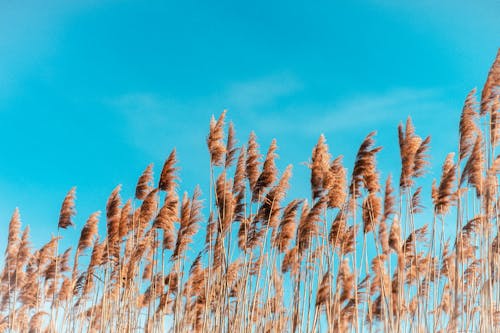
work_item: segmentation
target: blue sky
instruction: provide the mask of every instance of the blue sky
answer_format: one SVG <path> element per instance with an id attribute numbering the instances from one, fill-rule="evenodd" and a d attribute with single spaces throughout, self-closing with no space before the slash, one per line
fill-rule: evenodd
<path id="1" fill-rule="evenodd" d="M 428 177 L 439 177 L 439 169 L 446 153 L 456 149 L 458 119 L 465 96 L 472 87 L 481 87 L 499 45 L 500 27 L 496 14 L 500 11 L 500 1 L 375 1 L 303 1 L 204 2 L 188 1 L 171 2 L 103 1 L 0 2 L 0 15 L 0 213 L 4 234 L 13 209 L 19 206 L 23 223 L 31 226 L 35 245 L 48 240 L 48 232 L 55 232 L 62 198 L 72 186 L 77 186 L 78 229 L 66 233 L 75 236 L 91 212 L 104 209 L 106 198 L 117 184 L 123 184 L 123 197 L 132 196 L 138 176 L 148 163 L 154 162 L 157 175 L 165 158 L 176 146 L 181 167 L 182 189 L 191 191 L 197 183 L 205 190 L 208 185 L 208 155 L 205 144 L 210 116 L 228 108 L 228 119 L 234 121 L 240 142 L 245 142 L 251 130 L 255 130 L 263 151 L 274 137 L 278 140 L 279 166 L 294 165 L 293 195 L 308 196 L 308 169 L 304 166 L 321 132 L 325 134 L 333 155 L 343 154 L 349 169 L 362 138 L 373 129 L 378 130 L 377 142 L 385 147 L 378 157 L 384 178 L 391 171 L 397 179 L 399 167 L 396 126 L 410 114 L 420 135 L 432 135 L 433 168 Z"/>

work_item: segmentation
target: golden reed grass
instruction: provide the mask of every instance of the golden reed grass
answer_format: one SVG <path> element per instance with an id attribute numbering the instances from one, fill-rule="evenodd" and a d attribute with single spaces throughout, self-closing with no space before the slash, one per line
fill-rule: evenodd
<path id="1" fill-rule="evenodd" d="M 274 139 L 262 155 L 255 133 L 251 133 L 246 145 L 238 146 L 234 124 L 226 125 L 226 112 L 211 120 L 207 140 L 210 157 L 210 192 L 204 202 L 199 188 L 179 196 L 178 165 L 175 148 L 167 158 L 156 183 L 153 177 L 153 164 L 148 165 L 138 180 L 134 198 L 122 201 L 120 185 L 112 191 L 107 201 L 105 214 L 96 212 L 87 217 L 71 261 L 71 249 L 59 250 L 60 232 L 74 225 L 76 189 L 72 188 L 63 200 L 56 235 L 37 250 L 29 243 L 29 227 L 22 228 L 19 210 L 15 210 L 9 223 L 4 264 L 0 277 L 0 332 L 319 332 L 355 331 L 419 332 L 500 331 L 500 237 L 498 183 L 500 160 L 496 153 L 500 88 L 500 51 L 490 70 L 478 103 L 475 88 L 467 95 L 459 122 L 458 154 L 449 153 L 444 160 L 440 177 L 431 184 L 432 207 L 424 208 L 419 178 L 424 176 L 429 164 L 430 137 L 418 136 L 410 117 L 397 128 L 401 160 L 399 186 L 394 188 L 392 176 L 381 181 L 376 158 L 382 148 L 375 145 L 375 131 L 368 134 L 359 148 L 350 176 L 340 157 L 331 157 L 325 136 L 321 135 L 313 150 L 310 164 L 311 199 L 287 197 L 292 171 L 291 165 L 280 173 L 275 162 L 278 146 Z M 104 218 L 107 234 L 98 235 L 98 224 Z M 445 224 L 457 226 L 455 236 L 446 232 Z M 423 213 L 432 220 L 422 225 Z M 207 220 L 201 213 L 209 211 Z"/>

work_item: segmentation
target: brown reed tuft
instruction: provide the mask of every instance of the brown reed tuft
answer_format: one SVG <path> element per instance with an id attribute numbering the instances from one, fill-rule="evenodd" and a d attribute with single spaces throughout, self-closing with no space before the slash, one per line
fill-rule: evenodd
<path id="1" fill-rule="evenodd" d="M 422 212 L 424 207 L 422 206 L 421 201 L 421 195 L 422 187 L 420 187 L 413 193 L 411 201 L 411 210 L 410 208 L 411 214 L 413 214 L 414 215 Z"/>
<path id="2" fill-rule="evenodd" d="M 231 122 L 230 122 L 228 127 L 228 131 L 226 143 L 226 148 L 225 165 L 224 163 L 225 168 L 228 168 L 232 166 L 234 162 L 238 149 L 236 146 L 236 140 L 235 136 L 236 136 L 233 123 Z"/>
<path id="3" fill-rule="evenodd" d="M 75 226 L 71 218 L 76 215 L 75 206 L 75 198 L 76 186 L 70 189 L 63 201 L 61 209 L 59 219 L 58 228 L 66 229 L 70 226 Z"/>
<path id="4" fill-rule="evenodd" d="M 374 193 L 370 193 L 364 200 L 362 206 L 363 231 L 366 233 L 374 230 L 374 228 L 378 225 L 381 215 L 382 211 L 381 200 L 379 196 Z"/>
<path id="5" fill-rule="evenodd" d="M 250 187 L 250 191 L 253 193 L 258 178 L 260 174 L 259 173 L 260 161 L 261 157 L 258 144 L 256 140 L 256 136 L 254 132 L 251 132 L 247 145 L 246 162 L 245 161 L 246 171 L 246 176 L 249 182 Z"/>
<path id="6" fill-rule="evenodd" d="M 378 240 L 380 244 L 381 248 L 383 254 L 389 254 L 390 250 L 389 241 L 389 236 L 387 228 L 387 224 L 385 219 L 382 219 L 379 225 L 378 236 Z"/>
<path id="7" fill-rule="evenodd" d="M 453 202 L 455 195 L 453 188 L 456 178 L 456 166 L 453 162 L 454 153 L 449 153 L 446 158 L 442 168 L 441 182 L 439 186 L 434 192 L 433 196 L 433 200 L 435 211 L 439 214 L 445 214 L 449 211 L 450 206 Z"/>
<path id="8" fill-rule="evenodd" d="M 93 245 L 94 238 L 97 234 L 98 230 L 98 226 L 100 211 L 98 211 L 91 214 L 87 221 L 82 229 L 81 233 L 77 247 L 77 251 L 80 253 L 91 246 Z"/>
<path id="9" fill-rule="evenodd" d="M 481 116 L 486 114 L 490 105 L 490 102 L 494 100 L 495 96 L 499 93 L 494 90 L 500 85 L 500 48 L 497 52 L 496 57 L 492 65 L 488 74 L 487 79 L 483 87 L 481 98 L 481 113 L 480 111 Z"/>
<path id="10" fill-rule="evenodd" d="M 178 231 L 176 244 L 171 259 L 176 260 L 182 257 L 188 245 L 192 242 L 192 238 L 198 230 L 198 224 L 202 219 L 201 213 L 202 205 L 201 201 L 199 198 L 201 194 L 200 188 L 196 187 L 190 200 L 185 194 L 182 204 L 180 220 L 180 227 Z"/>
<path id="11" fill-rule="evenodd" d="M 352 179 L 350 187 L 350 194 L 356 198 L 358 198 L 361 194 L 361 189 L 364 188 L 369 192 L 377 192 L 379 189 L 378 174 L 375 165 L 376 164 L 375 159 L 376 154 L 383 148 L 379 147 L 373 147 L 374 141 L 373 137 L 377 132 L 371 132 L 365 138 L 358 150 L 352 174 Z"/>
<path id="12" fill-rule="evenodd" d="M 245 177 L 246 173 L 245 166 L 246 159 L 245 154 L 245 149 L 246 148 L 242 147 L 239 150 L 239 154 L 238 159 L 236 165 L 233 181 L 233 193 L 235 194 L 241 192 L 245 187 Z"/>
<path id="13" fill-rule="evenodd" d="M 229 228 L 230 225 L 233 220 L 236 203 L 232 193 L 232 182 L 226 179 L 226 173 L 224 170 L 219 176 L 216 182 L 216 204 L 218 208 L 219 212 L 219 219 L 218 228 L 220 233 L 225 234 Z"/>
<path id="14" fill-rule="evenodd" d="M 32 316 L 30 321 L 29 324 L 29 329 L 28 333 L 37 333 L 42 331 L 43 317 L 47 315 L 48 315 L 48 313 L 44 311 L 38 311 Z"/>
<path id="15" fill-rule="evenodd" d="M 135 226 L 133 226 L 131 221 L 132 211 L 132 202 L 130 198 L 123 206 L 121 209 L 120 215 L 119 228 L 119 238 L 120 240 L 124 238 L 130 231 Z"/>
<path id="16" fill-rule="evenodd" d="M 389 237 L 389 245 L 392 250 L 399 254 L 401 251 L 402 242 L 401 239 L 401 231 L 400 226 L 399 219 L 397 215 L 395 215 L 391 226 Z"/>
<path id="17" fill-rule="evenodd" d="M 107 231 L 107 244 L 110 257 L 114 257 L 117 260 L 120 256 L 120 247 L 119 249 L 120 239 L 119 237 L 120 233 L 120 229 L 121 211 L 120 207 L 121 203 L 120 193 L 121 189 L 121 185 L 118 185 L 112 192 L 109 197 L 107 202 L 106 209 Z"/>
<path id="18" fill-rule="evenodd" d="M 400 188 L 407 188 L 412 186 L 412 181 L 413 171 L 414 167 L 415 155 L 419 147 L 421 142 L 421 138 L 414 134 L 414 130 L 415 130 L 410 117 L 408 117 L 406 123 L 406 129 L 404 129 L 402 123 L 399 124 L 398 129 L 398 133 L 402 165 L 400 181 Z"/>
<path id="19" fill-rule="evenodd" d="M 273 245 L 277 248 L 280 253 L 284 252 L 288 247 L 291 241 L 294 237 L 296 229 L 296 218 L 301 200 L 295 199 L 288 204 L 285 208 L 283 212 L 281 220 L 279 225 L 279 229 L 273 241 Z"/>
<path id="20" fill-rule="evenodd" d="M 351 293 L 353 292 L 355 283 L 354 275 L 351 271 L 348 259 L 343 259 L 339 267 L 338 278 L 340 282 L 341 291 L 340 298 L 340 302 L 343 302 L 351 298 Z"/>
<path id="21" fill-rule="evenodd" d="M 346 236 L 346 221 L 347 217 L 344 210 L 341 209 L 337 214 L 331 226 L 329 234 L 329 241 L 333 248 L 334 249 L 341 247 L 342 243 L 343 243 Z"/>
<path id="22" fill-rule="evenodd" d="M 424 175 L 426 171 L 426 166 L 430 165 L 429 159 L 429 155 L 427 154 L 430 148 L 431 137 L 427 136 L 420 144 L 415 154 L 414 160 L 413 175 L 414 178 L 418 178 Z"/>
<path id="23" fill-rule="evenodd" d="M 20 242 L 20 235 L 19 237 L 21 227 L 21 223 L 19 210 L 17 207 L 14 211 L 9 223 L 8 231 L 7 246 L 5 254 L 6 254 L 6 262 L 7 264 L 11 263 L 15 256 L 15 251 Z"/>
<path id="24" fill-rule="evenodd" d="M 358 225 L 352 225 L 354 226 L 349 226 L 345 231 L 345 236 L 344 234 L 343 241 L 341 251 L 342 254 L 346 254 L 354 252 L 356 250 L 355 245 L 356 247 L 356 239 L 358 231 Z"/>
<path id="25" fill-rule="evenodd" d="M 153 181 L 153 164 L 149 164 L 143 172 L 141 176 L 139 178 L 136 187 L 135 196 L 138 200 L 142 200 L 150 193 Z"/>
<path id="26" fill-rule="evenodd" d="M 176 181 L 178 178 L 177 174 L 178 169 L 176 166 L 177 161 L 176 158 L 176 149 L 174 148 L 169 155 L 166 160 L 163 166 L 159 181 L 158 188 L 161 191 L 165 191 L 169 192 L 175 189 L 177 185 Z"/>
<path id="27" fill-rule="evenodd" d="M 477 196 L 480 197 L 482 193 L 483 189 L 483 171 L 484 159 L 483 154 L 482 139 L 481 135 L 477 135 L 472 151 L 466 164 L 463 171 L 460 181 L 460 187 L 467 180 L 468 183 L 476 189 Z"/>
<path id="28" fill-rule="evenodd" d="M 279 220 L 279 215 L 281 207 L 281 202 L 284 198 L 289 187 L 289 180 L 291 176 L 292 165 L 288 165 L 280 178 L 279 182 L 268 192 L 263 201 L 257 213 L 256 221 L 261 221 L 263 225 L 267 225 L 274 229 L 278 226 Z"/>
<path id="29" fill-rule="evenodd" d="M 328 174 L 326 185 L 328 192 L 328 208 L 341 208 L 344 204 L 346 200 L 347 195 L 346 190 L 347 190 L 346 181 L 346 169 L 342 165 L 342 156 L 340 156 L 335 159 L 332 162 L 329 169 Z"/>
<path id="30" fill-rule="evenodd" d="M 248 251 L 248 247 L 247 247 L 250 230 L 250 219 L 245 218 L 240 222 L 240 226 L 238 232 L 238 246 L 242 251 L 246 252 Z"/>
<path id="31" fill-rule="evenodd" d="M 330 273 L 328 272 L 323 275 L 320 285 L 319 285 L 316 297 L 316 305 L 317 307 L 322 305 L 326 303 L 329 299 L 331 286 L 330 285 Z"/>
<path id="32" fill-rule="evenodd" d="M 252 192 L 252 201 L 256 202 L 263 198 L 265 190 L 270 186 L 276 181 L 277 173 L 275 162 L 277 156 L 275 152 L 277 148 L 276 140 L 274 138 L 269 147 L 263 166 L 262 170 L 253 187 Z"/>
<path id="33" fill-rule="evenodd" d="M 495 149 L 498 143 L 500 119 L 499 115 L 500 107 L 500 94 L 498 94 L 493 101 L 491 106 L 490 113 L 490 143 L 493 150 Z"/>
<path id="34" fill-rule="evenodd" d="M 146 197 L 142 203 L 140 208 L 139 221 L 140 230 L 144 230 L 150 221 L 152 220 L 156 213 L 158 204 L 158 189 L 153 189 Z"/>
<path id="35" fill-rule="evenodd" d="M 298 254 L 298 248 L 295 246 L 287 251 L 283 259 L 282 268 L 282 272 L 284 273 L 291 272 L 292 275 L 296 275 L 300 266 L 300 264 Z"/>
<path id="36" fill-rule="evenodd" d="M 174 248 L 176 236 L 175 233 L 175 227 L 174 223 L 179 221 L 179 216 L 178 218 L 179 210 L 179 199 L 177 193 L 174 191 L 170 191 L 165 198 L 163 205 L 160 209 L 153 223 L 153 227 L 163 230 L 163 249 L 167 249 L 171 250 Z"/>
<path id="37" fill-rule="evenodd" d="M 317 199 L 322 195 L 325 188 L 326 183 L 330 167 L 330 156 L 324 135 L 321 135 L 316 145 L 313 150 L 312 155 L 312 161 L 310 166 L 311 170 L 311 184 L 312 196 L 313 200 Z"/>
<path id="38" fill-rule="evenodd" d="M 31 244 L 29 238 L 29 234 L 30 230 L 29 226 L 26 226 L 23 231 L 22 233 L 21 240 L 20 240 L 18 248 L 16 261 L 17 267 L 16 267 L 18 271 L 26 264 L 27 264 L 31 256 Z"/>
<path id="39" fill-rule="evenodd" d="M 73 295 L 73 283 L 71 279 L 66 277 L 63 277 L 63 281 L 60 288 L 58 293 L 57 300 L 59 302 L 66 302 L 70 300 Z"/>
<path id="40" fill-rule="evenodd" d="M 382 221 L 385 222 L 391 215 L 395 214 L 395 210 L 394 206 L 395 204 L 395 200 L 393 194 L 392 179 L 391 175 L 389 175 L 386 180 L 385 186 L 384 199 L 383 210 L 383 214 Z"/>
<path id="41" fill-rule="evenodd" d="M 223 142 L 224 134 L 224 125 L 226 110 L 224 110 L 216 122 L 215 118 L 212 116 L 210 124 L 209 134 L 207 138 L 207 143 L 210 154 L 211 160 L 211 164 L 216 166 L 220 166 L 224 165 L 225 161 L 224 156 L 226 153 L 226 147 Z"/>
<path id="42" fill-rule="evenodd" d="M 303 254 L 305 250 L 309 248 L 313 237 L 317 236 L 318 230 L 318 224 L 321 220 L 321 215 L 326 207 L 327 201 L 327 197 L 323 196 L 317 200 L 310 210 L 308 205 L 304 202 L 302 213 L 298 227 L 297 232 L 297 238 L 296 240 L 299 247 L 299 254 Z"/>
<path id="43" fill-rule="evenodd" d="M 478 130 L 476 123 L 477 114 L 475 110 L 477 103 L 475 97 L 476 89 L 474 88 L 467 96 L 463 108 L 460 120 L 459 131 L 460 138 L 459 141 L 459 159 L 462 160 L 466 158 L 470 153 L 472 147 L 474 143 L 474 138 Z"/>

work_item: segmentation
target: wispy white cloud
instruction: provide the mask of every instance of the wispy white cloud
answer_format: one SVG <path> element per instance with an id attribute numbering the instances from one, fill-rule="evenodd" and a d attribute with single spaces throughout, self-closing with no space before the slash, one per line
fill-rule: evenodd
<path id="1" fill-rule="evenodd" d="M 187 136 L 184 127 L 189 126 L 196 126 L 196 117 L 192 117 L 191 107 L 190 103 L 180 103 L 174 100 L 168 99 L 156 94 L 148 93 L 130 93 L 110 99 L 104 102 L 112 109 L 120 114 L 126 124 L 122 127 L 123 133 L 123 138 L 132 145 L 142 150 L 146 153 L 152 156 L 156 155 L 160 153 L 159 148 L 151 143 L 155 142 L 177 142 L 177 139 L 187 140 Z M 173 137 L 178 138 L 173 141 Z M 191 117 L 193 121 L 189 121 Z"/>
<path id="2" fill-rule="evenodd" d="M 229 85 L 229 86 L 224 92 L 221 97 L 225 99 L 230 106 L 238 110 L 250 110 L 256 107 L 271 104 L 280 98 L 287 96 L 296 92 L 302 88 L 302 83 L 294 76 L 288 73 L 278 74 L 243 82 L 237 82 Z"/>
<path id="3" fill-rule="evenodd" d="M 331 102 L 319 104 L 314 101 L 303 101 L 298 103 L 296 98 L 303 86 L 298 78 L 288 74 L 270 76 L 228 85 L 226 89 L 216 96 L 207 96 L 187 101 L 165 98 L 160 95 L 145 93 L 127 94 L 107 101 L 113 108 L 124 115 L 128 124 L 126 132 L 127 140 L 153 157 L 161 153 L 151 142 L 182 142 L 191 148 L 194 153 L 206 150 L 204 143 L 209 119 L 212 114 L 219 114 L 226 105 L 231 106 L 229 117 L 237 123 L 237 128 L 246 132 L 254 130 L 259 134 L 269 137 L 282 136 L 291 136 L 307 138 L 315 137 L 321 133 L 346 133 L 356 130 L 369 131 L 395 125 L 409 116 L 432 117 L 449 109 L 444 98 L 444 91 L 437 89 L 400 88 L 381 92 L 367 92 L 345 98 L 332 98 Z"/>
<path id="4" fill-rule="evenodd" d="M 240 121 L 248 124 L 255 119 L 259 108 L 264 105 L 272 105 L 276 103 L 282 98 L 293 94 L 301 89 L 301 83 L 295 76 L 287 73 L 272 75 L 245 81 L 231 82 L 218 94 L 201 97 L 185 101 L 168 98 L 158 94 L 143 92 L 126 94 L 109 99 L 105 103 L 113 109 L 123 115 L 128 125 L 124 134 L 131 143 L 151 155 L 158 155 L 158 148 L 152 146 L 150 142 L 176 142 L 182 140 L 196 148 L 201 149 L 199 142 L 203 143 L 199 136 L 205 137 L 208 126 L 208 122 L 212 114 L 219 114 L 225 107 L 235 111 L 232 115 Z"/>
<path id="5" fill-rule="evenodd" d="M 437 89 L 398 88 L 384 92 L 374 93 L 365 93 L 345 99 L 335 100 L 328 104 L 317 104 L 313 102 L 309 104 L 289 107 L 282 111 L 287 117 L 273 115 L 260 117 L 255 117 L 255 122 L 261 131 L 273 131 L 279 133 L 299 133 L 303 135 L 316 135 L 321 132 L 342 131 L 357 129 L 374 128 L 385 123 L 403 120 L 410 115 L 415 115 L 430 112 L 438 112 L 445 109 L 441 91 Z"/>

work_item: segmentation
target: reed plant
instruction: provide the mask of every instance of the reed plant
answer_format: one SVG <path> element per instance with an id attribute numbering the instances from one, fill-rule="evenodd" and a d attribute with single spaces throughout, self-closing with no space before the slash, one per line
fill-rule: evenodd
<path id="1" fill-rule="evenodd" d="M 492 65 L 478 102 L 475 89 L 466 97 L 459 121 L 457 151 L 444 157 L 440 177 L 432 182 L 432 205 L 423 208 L 422 183 L 429 166 L 430 137 L 418 135 L 410 117 L 396 129 L 401 159 L 400 181 L 391 177 L 381 179 L 376 157 L 382 148 L 376 145 L 376 132 L 369 133 L 360 145 L 352 168 L 345 167 L 341 156 L 332 156 L 324 136 L 320 136 L 310 158 L 310 198 L 292 198 L 288 195 L 293 167 L 279 170 L 276 164 L 278 146 L 275 140 L 262 152 L 254 132 L 242 146 L 237 144 L 234 126 L 226 123 L 226 112 L 211 120 L 206 141 L 210 157 L 209 193 L 203 195 L 198 187 L 186 193 L 180 190 L 176 149 L 168 155 L 156 182 L 153 178 L 154 165 L 148 165 L 138 179 L 134 198 L 122 199 L 120 185 L 111 192 L 104 213 L 96 212 L 89 216 L 74 251 L 59 248 L 62 230 L 74 225 L 76 188 L 70 190 L 62 203 L 56 235 L 38 249 L 29 244 L 29 226 L 22 228 L 19 210 L 15 210 L 9 223 L 4 264 L 0 276 L 0 332 L 357 332 L 491 332 L 500 330 L 500 236 L 498 182 L 500 158 L 495 154 L 499 139 L 500 51 Z M 106 223 L 106 234 L 98 235 L 98 223 Z M 445 233 L 445 224 L 455 225 L 455 234 Z M 421 216 L 425 213 L 433 219 L 424 225 Z"/>

